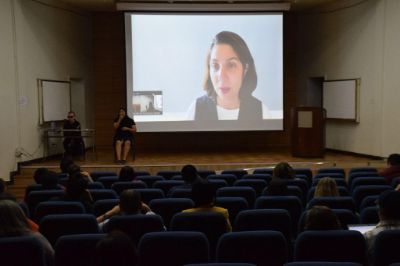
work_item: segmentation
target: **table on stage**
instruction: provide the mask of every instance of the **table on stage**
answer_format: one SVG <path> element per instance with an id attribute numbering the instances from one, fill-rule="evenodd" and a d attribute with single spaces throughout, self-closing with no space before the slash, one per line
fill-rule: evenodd
<path id="1" fill-rule="evenodd" d="M 73 138 L 92 139 L 92 150 L 95 157 L 97 157 L 96 155 L 95 134 L 95 130 L 93 129 L 72 129 L 52 128 L 46 128 L 48 129 L 44 129 L 43 135 L 44 145 L 45 143 L 44 156 L 42 157 L 46 158 L 49 154 L 50 148 L 50 143 L 51 139 L 56 139 Z M 64 136 L 64 132 L 79 132 L 80 134 L 81 135 L 73 136 Z"/>

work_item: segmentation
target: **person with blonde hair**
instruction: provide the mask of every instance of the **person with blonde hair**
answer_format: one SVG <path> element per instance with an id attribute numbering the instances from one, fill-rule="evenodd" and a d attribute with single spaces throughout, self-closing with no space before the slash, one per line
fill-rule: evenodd
<path id="1" fill-rule="evenodd" d="M 339 192 L 337 186 L 337 185 L 334 179 L 329 177 L 324 177 L 320 179 L 316 187 L 314 194 L 314 198 L 321 197 L 335 197 L 339 196 Z"/>

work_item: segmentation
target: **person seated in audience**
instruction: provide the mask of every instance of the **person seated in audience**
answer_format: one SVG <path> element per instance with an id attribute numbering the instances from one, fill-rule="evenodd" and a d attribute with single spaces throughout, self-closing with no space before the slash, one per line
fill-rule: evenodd
<path id="1" fill-rule="evenodd" d="M 307 211 L 305 219 L 304 230 L 337 230 L 342 229 L 341 226 L 340 222 L 336 215 L 329 207 L 323 206 L 314 206 L 309 210 Z"/>
<path id="2" fill-rule="evenodd" d="M 51 171 L 47 171 L 47 173 L 42 176 L 41 180 L 41 184 L 43 189 L 46 190 L 58 189 L 58 176 L 55 172 Z"/>
<path id="3" fill-rule="evenodd" d="M 127 235 L 122 232 L 118 231 L 112 231 L 105 237 L 97 243 L 95 250 L 95 266 L 134 266 L 138 265 L 138 257 L 136 249 L 132 241 Z"/>
<path id="4" fill-rule="evenodd" d="M 203 182 L 197 182 L 193 184 L 192 189 L 192 198 L 195 204 L 195 208 L 187 209 L 182 212 L 215 212 L 223 214 L 226 220 L 227 228 L 227 232 L 233 231 L 229 219 L 229 213 L 227 209 L 215 206 L 215 202 L 216 192 L 215 187 L 210 183 L 205 181 Z"/>
<path id="5" fill-rule="evenodd" d="M 266 195 L 271 196 L 282 195 L 287 195 L 288 193 L 288 189 L 286 184 L 286 180 L 291 180 L 295 179 L 295 174 L 293 168 L 286 162 L 279 162 L 274 168 L 272 178 L 268 186 L 266 191 Z"/>
<path id="6" fill-rule="evenodd" d="M 88 184 L 88 182 L 86 178 L 79 172 L 75 172 L 69 177 L 66 188 L 66 193 L 64 197 L 60 200 L 71 201 L 78 201 L 82 203 L 84 205 L 86 212 L 91 213 L 93 213 L 93 199 L 90 193 L 87 188 Z"/>
<path id="7" fill-rule="evenodd" d="M 193 184 L 197 182 L 201 182 L 202 180 L 200 176 L 199 177 L 198 172 L 195 166 L 189 164 L 182 167 L 181 172 L 182 178 L 185 183 L 183 185 L 177 186 L 174 187 L 169 190 L 168 195 L 169 197 L 173 192 L 173 191 L 177 189 L 188 188 L 188 189 L 192 188 Z"/>
<path id="8" fill-rule="evenodd" d="M 374 243 L 377 235 L 381 232 L 387 230 L 400 230 L 400 192 L 391 190 L 388 190 L 381 193 L 378 199 L 379 215 L 379 223 L 371 230 L 364 233 L 364 235 L 367 241 L 368 254 L 371 259 L 374 247 Z"/>
<path id="9" fill-rule="evenodd" d="M 71 164 L 70 164 L 68 168 L 68 172 L 69 176 L 72 176 L 78 173 L 85 179 L 90 183 L 94 181 L 93 180 L 89 173 L 85 171 L 82 171 L 79 165 L 73 163 Z"/>
<path id="10" fill-rule="evenodd" d="M 391 183 L 394 178 L 399 177 L 400 177 L 400 154 L 391 154 L 387 159 L 387 167 L 379 172 L 379 175 L 386 178 L 389 184 Z"/>
<path id="11" fill-rule="evenodd" d="M 46 168 L 41 167 L 41 168 L 36 169 L 34 173 L 33 178 L 36 184 L 42 184 L 42 178 L 47 174 L 49 170 Z"/>
<path id="12" fill-rule="evenodd" d="M 53 265 L 54 259 L 54 251 L 51 245 L 45 237 L 38 232 L 32 230 L 29 222 L 24 213 L 20 207 L 16 202 L 9 200 L 0 200 L 0 238 L 5 237 L 31 236 L 33 236 L 43 246 L 45 253 L 47 265 Z"/>
<path id="13" fill-rule="evenodd" d="M 1 178 L 0 179 L 0 200 L 7 199 L 14 201 L 16 201 L 16 200 L 15 196 L 7 192 L 7 186 L 5 181 Z"/>
<path id="14" fill-rule="evenodd" d="M 337 197 L 339 196 L 339 192 L 335 181 L 333 178 L 328 177 L 324 177 L 319 180 L 314 193 L 314 198 L 323 197 Z"/>
<path id="15" fill-rule="evenodd" d="M 123 166 L 120 170 L 119 174 L 119 178 L 118 181 L 125 182 L 133 181 L 136 177 L 135 172 L 133 167 L 129 166 Z"/>
<path id="16" fill-rule="evenodd" d="M 151 209 L 146 204 L 141 201 L 141 197 L 139 192 L 133 189 L 127 189 L 122 192 L 120 196 L 120 201 L 118 205 L 113 208 L 97 218 L 99 225 L 100 229 L 104 230 L 110 218 L 115 215 L 133 215 L 137 214 L 154 215 L 155 213 L 151 211 Z"/>
<path id="17" fill-rule="evenodd" d="M 74 164 L 72 157 L 68 156 L 64 156 L 61 160 L 60 163 L 60 167 L 61 173 L 69 173 L 69 168 L 71 164 Z"/>

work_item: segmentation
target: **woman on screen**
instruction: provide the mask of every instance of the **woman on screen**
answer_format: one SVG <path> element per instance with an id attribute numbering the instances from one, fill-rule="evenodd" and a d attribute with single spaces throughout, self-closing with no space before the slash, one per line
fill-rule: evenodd
<path id="1" fill-rule="evenodd" d="M 252 92 L 257 88 L 257 75 L 253 58 L 247 45 L 243 39 L 237 34 L 229 31 L 222 31 L 216 35 L 212 42 L 206 61 L 205 74 L 203 85 L 206 95 L 199 98 L 191 105 L 188 111 L 188 117 L 192 120 L 261 120 L 268 117 L 268 108 L 259 100 L 252 96 Z"/>
<path id="2" fill-rule="evenodd" d="M 126 163 L 127 156 L 133 142 L 133 133 L 136 132 L 136 125 L 133 119 L 128 116 L 124 108 L 120 108 L 117 118 L 114 121 L 113 125 L 116 130 L 114 137 L 114 141 L 116 157 L 116 162 L 122 164 Z"/>

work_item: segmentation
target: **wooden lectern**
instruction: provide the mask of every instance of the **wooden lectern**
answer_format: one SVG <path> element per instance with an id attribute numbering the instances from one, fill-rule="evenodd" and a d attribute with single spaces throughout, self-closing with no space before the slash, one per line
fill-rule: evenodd
<path id="1" fill-rule="evenodd" d="M 323 108 L 317 107 L 295 107 L 291 109 L 292 131 L 292 156 L 299 157 L 323 157 L 325 148 L 325 126 L 326 112 Z"/>

